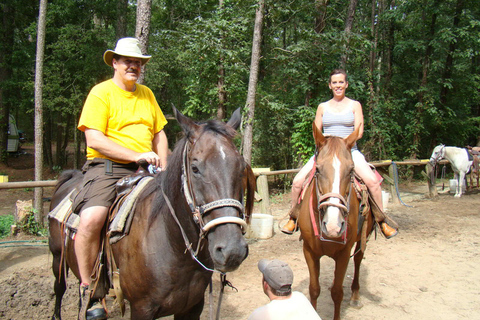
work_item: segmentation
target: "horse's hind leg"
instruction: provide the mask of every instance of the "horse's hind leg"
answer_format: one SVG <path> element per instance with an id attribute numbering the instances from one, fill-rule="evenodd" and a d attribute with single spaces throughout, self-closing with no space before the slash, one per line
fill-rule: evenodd
<path id="1" fill-rule="evenodd" d="M 54 286 L 55 300 L 54 314 L 51 319 L 54 320 L 61 320 L 61 311 L 62 299 L 64 294 L 66 290 L 66 277 L 65 273 L 67 272 L 67 268 L 63 269 L 62 268 L 60 255 L 54 254 L 53 258 L 52 267 L 55 278 Z"/>
<path id="2" fill-rule="evenodd" d="M 358 241 L 355 250 L 356 253 L 354 257 L 354 276 L 351 287 L 352 293 L 351 299 L 350 300 L 350 304 L 352 307 L 359 308 L 363 307 L 363 305 L 360 301 L 359 289 L 360 289 L 359 281 L 360 275 L 360 268 L 362 260 L 364 256 L 364 252 L 362 251 L 361 250 L 361 243 L 359 242 Z"/>

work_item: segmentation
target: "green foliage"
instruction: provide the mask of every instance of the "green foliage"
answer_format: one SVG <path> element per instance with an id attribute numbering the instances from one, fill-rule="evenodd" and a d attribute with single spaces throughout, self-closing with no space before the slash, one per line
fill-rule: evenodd
<path id="1" fill-rule="evenodd" d="M 351 33 L 344 32 L 349 0 L 319 2 L 302 0 L 296 1 L 280 0 L 266 3 L 254 126 L 253 165 L 278 169 L 297 167 L 313 154 L 312 124 L 318 104 L 331 98 L 327 82 L 330 71 L 339 67 L 342 56 L 347 55 L 346 68 L 349 75 L 348 96 L 361 102 L 364 113 L 365 132 L 358 144 L 369 160 L 384 159 L 402 160 L 414 154 L 422 158 L 428 157 L 437 143 L 461 146 L 477 144 L 480 137 L 480 8 L 474 0 L 456 1 L 450 0 L 396 1 L 394 6 L 387 6 L 385 2 L 358 2 Z M 219 102 L 219 71 L 224 70 L 227 115 L 245 104 L 248 87 L 256 0 L 225 0 L 220 8 L 219 1 L 157 0 L 152 2 L 152 15 L 148 53 L 154 57 L 146 67 L 145 82 L 153 91 L 164 112 L 170 113 L 172 103 L 188 115 L 200 120 L 215 117 Z M 44 104 L 46 121 L 68 130 L 70 137 L 86 96 L 93 85 L 111 76 L 112 70 L 102 62 L 103 51 L 116 45 L 115 27 L 119 17 L 126 17 L 128 36 L 134 36 L 136 3 L 129 2 L 126 12 L 117 12 L 116 0 L 59 0 L 49 3 L 47 11 L 47 32 L 44 73 Z M 28 136 L 33 137 L 34 75 L 37 3 L 33 6 L 25 0 L 7 2 L 14 9 L 14 44 L 7 56 L 11 58 L 12 72 L 8 79 L 2 79 L 3 100 Z M 178 128 L 172 120 L 167 127 L 168 139 L 174 142 Z M 62 131 L 45 126 L 54 139 Z M 455 18 L 456 4 L 463 6 Z"/>
<path id="2" fill-rule="evenodd" d="M 48 234 L 48 230 L 35 220 L 35 211 L 33 208 L 25 217 L 23 222 L 18 226 L 20 230 L 24 233 L 29 235 L 40 236 L 47 236 Z"/>
<path id="3" fill-rule="evenodd" d="M 11 225 L 15 224 L 14 223 L 14 219 L 13 215 L 1 215 L 0 218 L 0 239 L 9 236 L 11 231 Z"/>

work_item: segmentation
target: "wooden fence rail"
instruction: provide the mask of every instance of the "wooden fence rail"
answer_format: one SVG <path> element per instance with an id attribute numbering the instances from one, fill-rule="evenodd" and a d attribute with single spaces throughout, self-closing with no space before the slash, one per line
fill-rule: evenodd
<path id="1" fill-rule="evenodd" d="M 426 166 L 426 170 L 421 173 L 426 177 L 429 190 L 429 195 L 432 199 L 438 196 L 435 184 L 432 185 L 429 177 L 432 171 L 432 167 L 428 160 L 417 160 L 397 161 L 387 160 L 385 161 L 381 161 L 371 162 L 369 163 L 377 168 L 381 168 L 386 171 L 384 172 L 379 171 L 385 182 L 389 184 L 390 194 L 391 194 L 393 203 L 399 204 L 400 200 L 397 194 L 397 186 L 395 184 L 396 179 L 398 179 L 398 173 L 396 170 L 396 166 L 404 165 L 419 166 Z M 261 171 L 255 172 L 255 176 L 257 176 L 257 191 L 261 200 L 260 201 L 260 212 L 270 214 L 269 192 L 268 185 L 268 176 L 299 173 L 300 169 L 286 169 L 288 170 L 268 171 Z M 438 164 L 448 164 L 448 160 L 440 160 Z"/>
<path id="2" fill-rule="evenodd" d="M 394 162 L 390 160 L 378 161 L 369 163 L 378 168 L 382 168 L 385 172 L 378 171 L 389 185 L 393 203 L 400 203 L 400 199 L 398 197 L 395 182 L 398 177 L 395 166 L 403 165 L 422 166 L 426 166 L 426 170 L 421 172 L 427 179 L 429 190 L 429 195 L 432 199 L 437 196 L 435 184 L 431 184 L 429 177 L 432 167 L 427 160 L 411 160 Z M 298 173 L 301 169 L 290 169 L 273 171 L 269 171 L 260 169 L 259 171 L 254 173 L 257 178 L 257 191 L 260 197 L 260 211 L 263 213 L 270 213 L 269 191 L 268 182 L 268 176 L 277 175 L 281 175 Z M 35 181 L 13 182 L 0 183 L 0 189 L 24 188 L 47 187 L 55 187 L 57 180 L 44 180 L 42 181 Z M 441 164 L 448 164 L 448 160 L 443 160 L 438 163 Z"/>

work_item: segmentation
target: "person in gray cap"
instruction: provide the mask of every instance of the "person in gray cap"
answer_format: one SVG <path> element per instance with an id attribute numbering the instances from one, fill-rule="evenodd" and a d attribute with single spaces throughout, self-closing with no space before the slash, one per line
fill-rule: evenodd
<path id="1" fill-rule="evenodd" d="M 296 291 L 292 292 L 293 272 L 287 263 L 277 259 L 271 260 L 261 259 L 258 264 L 258 269 L 263 273 L 262 284 L 264 292 L 270 300 L 270 303 L 255 309 L 247 320 L 287 320 L 292 319 L 313 320 L 317 320 L 321 319 L 306 297 L 300 292 Z"/>
<path id="2" fill-rule="evenodd" d="M 81 303 L 79 319 L 107 319 L 106 313 L 99 303 L 90 300 L 92 293 L 90 289 L 92 271 L 99 252 L 100 240 L 100 233 L 107 218 L 108 210 L 115 198 L 115 184 L 120 178 L 133 173 L 138 169 L 138 161 L 142 159 L 161 170 L 167 167 L 168 141 L 163 129 L 167 122 L 151 90 L 137 82 L 144 65 L 152 58 L 142 53 L 139 41 L 134 38 L 123 38 L 118 40 L 115 50 L 107 50 L 103 55 L 104 62 L 114 70 L 113 78 L 95 85 L 87 96 L 77 128 L 85 133 L 87 148 L 87 161 L 82 169 L 84 174 L 83 184 L 77 196 L 73 199 L 72 210 L 80 215 L 80 221 L 76 235 L 74 245 L 81 281 L 80 289 Z"/>

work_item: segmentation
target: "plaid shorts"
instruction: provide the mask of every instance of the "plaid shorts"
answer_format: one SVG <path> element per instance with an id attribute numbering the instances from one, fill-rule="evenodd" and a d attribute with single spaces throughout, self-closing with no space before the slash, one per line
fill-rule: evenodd
<path id="1" fill-rule="evenodd" d="M 82 183 L 79 188 L 79 192 L 73 200 L 72 208 L 73 212 L 78 213 L 89 207 L 96 206 L 110 207 L 115 199 L 116 195 L 115 185 L 119 179 L 131 174 L 135 173 L 138 168 L 136 163 L 121 164 L 104 159 L 96 158 L 92 160 L 88 160 L 82 168 L 83 174 L 84 174 Z"/>

